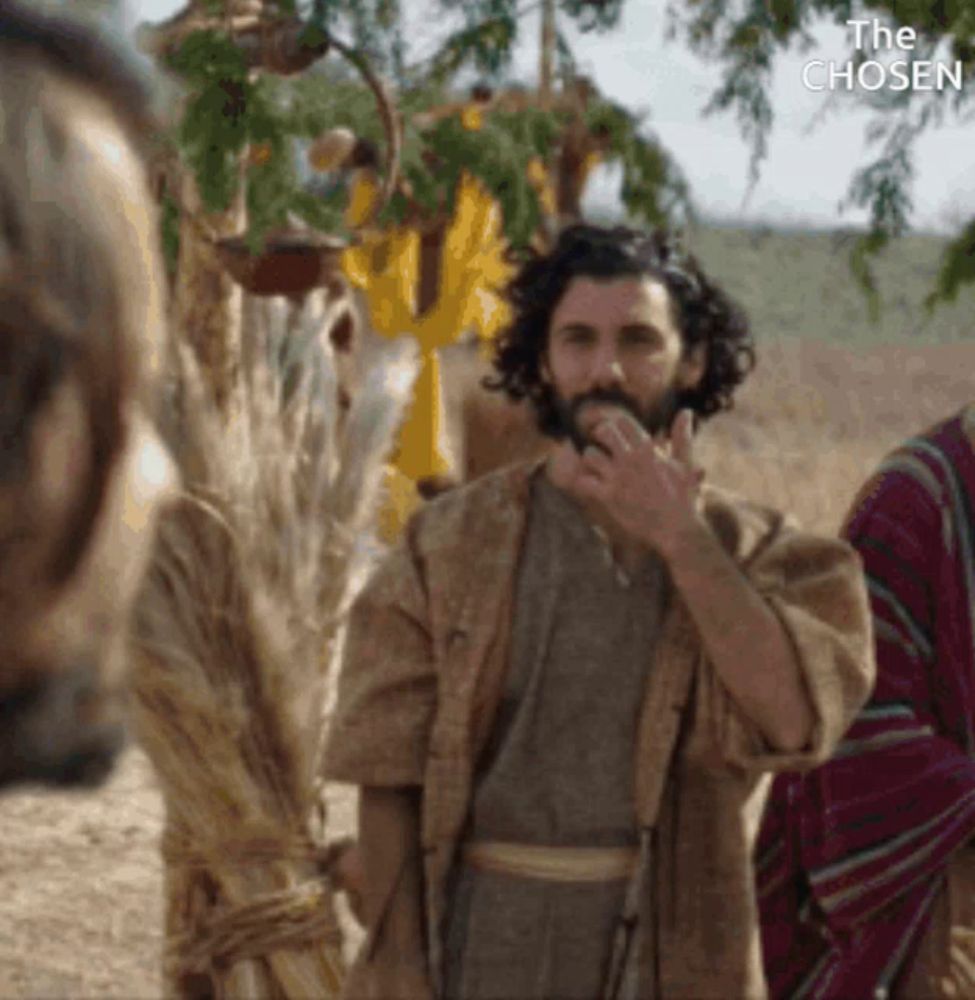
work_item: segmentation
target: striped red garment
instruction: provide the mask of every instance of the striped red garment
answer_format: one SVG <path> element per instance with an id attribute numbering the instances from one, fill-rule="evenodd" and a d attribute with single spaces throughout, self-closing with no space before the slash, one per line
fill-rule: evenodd
<path id="1" fill-rule="evenodd" d="M 970 408 L 893 452 L 861 491 L 843 532 L 864 559 L 874 621 L 878 674 L 875 691 L 829 763 L 806 775 L 781 775 L 774 784 L 757 850 L 757 875 L 766 969 L 772 998 L 848 1000 L 895 996 L 927 923 L 950 853 L 975 836 L 975 509 L 975 408 Z"/>

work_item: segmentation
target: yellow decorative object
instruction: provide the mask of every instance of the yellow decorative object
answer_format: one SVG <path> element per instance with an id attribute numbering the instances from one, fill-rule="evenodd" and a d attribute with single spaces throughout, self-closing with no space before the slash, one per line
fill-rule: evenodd
<path id="1" fill-rule="evenodd" d="M 369 216 L 379 196 L 380 190 L 379 183 L 374 171 L 366 167 L 355 171 L 350 187 L 350 196 L 345 215 L 345 222 L 348 227 L 354 229 L 360 227 Z"/>
<path id="2" fill-rule="evenodd" d="M 414 397 L 410 412 L 400 429 L 397 449 L 393 459 L 395 466 L 415 483 L 427 477 L 447 475 L 451 468 L 447 455 L 447 444 L 444 436 L 442 387 L 440 375 L 440 360 L 435 350 L 428 350 L 421 340 L 421 367 L 414 386 Z"/>
<path id="3" fill-rule="evenodd" d="M 389 545 L 393 544 L 399 536 L 413 512 L 419 507 L 421 501 L 415 482 L 392 464 L 387 464 L 384 471 L 384 502 L 378 514 L 378 535 L 381 541 Z"/>
<path id="4" fill-rule="evenodd" d="M 500 208 L 476 178 L 466 174 L 461 177 L 452 217 L 443 234 L 438 292 L 432 306 L 421 316 L 417 316 L 421 237 L 417 229 L 397 229 L 372 236 L 364 236 L 360 245 L 344 251 L 343 269 L 350 282 L 364 290 L 373 327 L 385 337 L 414 336 L 420 347 L 421 370 L 414 387 L 414 401 L 401 429 L 398 449 L 393 459 L 396 470 L 414 482 L 426 477 L 442 475 L 450 471 L 443 425 L 443 398 L 438 349 L 456 341 L 462 331 L 473 330 L 482 341 L 489 341 L 508 320 L 508 309 L 498 293 L 510 277 L 511 269 L 503 257 L 506 249 Z M 365 217 L 376 189 L 364 189 L 364 181 L 355 180 L 347 219 Z M 464 122 L 467 127 L 479 127 L 475 115 Z"/>
<path id="5" fill-rule="evenodd" d="M 557 212 L 557 201 L 555 187 L 549 173 L 540 157 L 533 157 L 529 162 L 527 168 L 527 176 L 538 198 L 542 211 L 549 216 L 555 216 Z"/>
<path id="6" fill-rule="evenodd" d="M 510 310 L 501 293 L 513 274 L 507 259 L 501 208 L 476 177 L 466 173 L 461 175 L 451 216 L 443 231 L 436 294 L 422 316 L 417 315 L 423 241 L 419 228 L 400 227 L 383 231 L 362 231 L 380 196 L 379 179 L 374 169 L 359 169 L 352 174 L 345 220 L 350 228 L 360 230 L 358 244 L 343 251 L 343 269 L 349 281 L 364 292 L 373 328 L 385 337 L 412 336 L 419 344 L 421 368 L 415 385 L 412 405 L 401 428 L 398 445 L 387 474 L 387 506 L 380 516 L 380 532 L 385 541 L 392 541 L 420 501 L 415 482 L 451 471 L 444 434 L 443 397 L 438 350 L 456 341 L 463 331 L 473 331 L 486 346 L 510 320 Z M 542 213 L 553 219 L 558 215 L 557 180 L 538 155 L 527 162 L 527 177 L 539 200 Z M 310 152 L 311 163 L 319 169 L 333 165 L 352 132 L 333 128 Z M 486 105 L 480 101 L 426 115 L 429 124 L 448 114 L 459 114 L 462 126 L 473 131 L 483 128 Z M 580 167 L 582 184 L 602 157 L 590 150 Z M 400 191 L 410 198 L 409 182 L 403 181 Z"/>
<path id="7" fill-rule="evenodd" d="M 463 108 L 460 115 L 462 125 L 467 129 L 473 131 L 480 130 L 483 126 L 483 109 L 477 104 L 470 104 Z"/>

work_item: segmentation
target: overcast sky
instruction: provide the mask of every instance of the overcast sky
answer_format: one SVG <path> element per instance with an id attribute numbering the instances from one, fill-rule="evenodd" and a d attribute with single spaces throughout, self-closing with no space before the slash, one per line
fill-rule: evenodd
<path id="1" fill-rule="evenodd" d="M 803 86 L 802 67 L 813 58 L 845 60 L 851 40 L 843 29 L 826 24 L 816 33 L 818 48 L 808 53 L 787 53 L 777 64 L 773 95 L 776 120 L 759 182 L 748 198 L 748 149 L 731 114 L 702 117 L 701 111 L 720 77 L 716 68 L 689 54 L 680 43 L 664 41 L 664 0 L 630 0 L 618 29 L 603 35 L 569 33 L 578 62 L 604 93 L 632 109 L 649 111 L 648 122 L 685 171 L 697 206 L 706 215 L 797 225 L 828 227 L 863 222 L 863 211 L 838 209 L 854 169 L 871 158 L 863 136 L 868 114 Z M 925 133 L 917 145 L 914 226 L 950 232 L 960 221 L 975 215 L 975 126 L 958 123 Z M 424 55 L 435 49 L 437 37 L 429 25 L 444 23 L 442 17 L 430 18 L 425 0 L 407 0 L 415 54 Z M 538 16 L 528 13 L 513 68 L 524 81 L 537 79 Z M 127 0 L 129 23 L 161 20 L 184 6 L 182 0 Z M 596 205 L 612 204 L 619 179 L 606 170 L 591 182 L 588 197 Z"/>

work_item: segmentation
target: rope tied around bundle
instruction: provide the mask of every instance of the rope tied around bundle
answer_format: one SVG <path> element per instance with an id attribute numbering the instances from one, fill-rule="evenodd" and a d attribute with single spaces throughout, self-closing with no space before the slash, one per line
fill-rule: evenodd
<path id="1" fill-rule="evenodd" d="M 265 956 L 272 952 L 325 944 L 337 948 L 341 947 L 341 934 L 328 904 L 331 890 L 324 882 L 313 880 L 261 895 L 239 904 L 221 906 L 208 913 L 206 921 L 167 941 L 167 960 L 183 974 L 204 972 L 213 967 L 228 966 L 236 962 Z"/>
<path id="2" fill-rule="evenodd" d="M 175 870 L 197 869 L 213 871 L 213 856 L 220 856 L 222 868 L 252 869 L 256 865 L 270 866 L 280 862 L 307 860 L 315 876 L 279 889 L 260 893 L 238 903 L 220 902 L 180 933 L 170 937 L 166 944 L 166 963 L 180 978 L 230 966 L 237 962 L 260 958 L 274 952 L 322 945 L 341 950 L 342 936 L 330 899 L 341 887 L 335 878 L 337 862 L 352 841 L 345 837 L 326 844 L 316 844 L 310 837 L 298 835 L 289 840 L 261 832 L 240 836 L 204 851 L 191 846 L 189 838 L 169 827 L 162 837 L 162 853 L 168 868 Z"/>

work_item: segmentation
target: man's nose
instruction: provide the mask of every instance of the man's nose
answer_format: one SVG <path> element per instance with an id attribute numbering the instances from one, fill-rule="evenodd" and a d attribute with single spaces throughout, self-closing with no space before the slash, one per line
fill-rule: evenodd
<path id="1" fill-rule="evenodd" d="M 625 379 L 622 366 L 615 350 L 611 349 L 605 349 L 597 355 L 594 377 L 594 382 L 601 387 L 617 387 L 622 385 Z"/>

